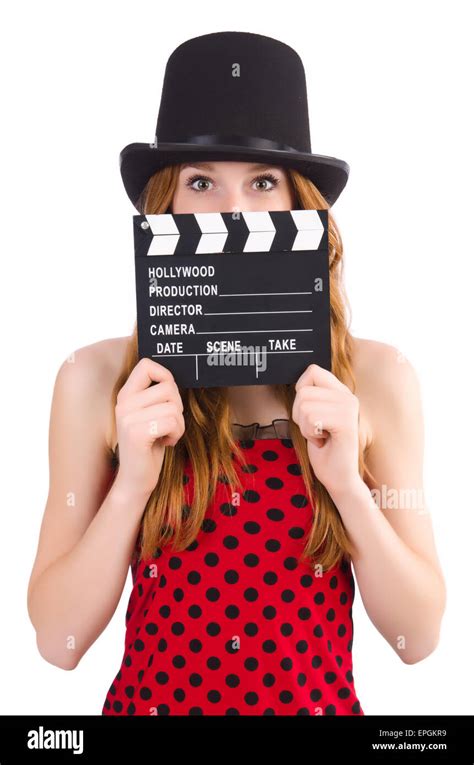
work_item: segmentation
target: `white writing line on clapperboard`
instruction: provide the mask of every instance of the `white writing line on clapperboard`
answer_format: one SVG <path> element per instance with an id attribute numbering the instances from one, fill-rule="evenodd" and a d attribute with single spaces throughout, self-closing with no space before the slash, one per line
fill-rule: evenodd
<path id="1" fill-rule="evenodd" d="M 196 356 L 209 356 L 210 354 L 206 352 L 202 353 L 190 353 L 168 354 L 152 354 L 153 357 L 159 357 L 164 356 L 169 357 Z M 296 350 L 274 351 L 266 351 L 267 354 L 278 354 L 285 353 L 283 354 L 292 353 L 312 353 L 315 351 L 312 349 L 305 350 Z"/>
<path id="2" fill-rule="evenodd" d="M 295 310 L 273 311 L 254 311 L 232 312 L 204 312 L 203 316 L 204 315 L 243 315 L 266 314 L 293 313 L 312 313 L 312 309 L 306 310 Z"/>
<path id="3" fill-rule="evenodd" d="M 244 296 L 257 296 L 280 295 L 303 295 L 312 294 L 309 290 L 304 292 L 275 292 L 253 293 L 220 293 L 218 297 L 226 297 L 235 296 L 239 297 Z"/>

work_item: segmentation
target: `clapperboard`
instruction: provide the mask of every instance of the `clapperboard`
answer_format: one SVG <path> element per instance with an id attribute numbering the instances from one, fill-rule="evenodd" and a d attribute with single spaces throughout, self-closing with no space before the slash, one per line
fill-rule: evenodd
<path id="1" fill-rule="evenodd" d="M 139 358 L 148 357 L 169 368 L 179 386 L 204 387 L 236 385 L 294 383 L 311 362 L 331 370 L 328 241 L 328 210 L 288 210 L 290 211 L 133 215 L 134 232 L 138 344 Z"/>

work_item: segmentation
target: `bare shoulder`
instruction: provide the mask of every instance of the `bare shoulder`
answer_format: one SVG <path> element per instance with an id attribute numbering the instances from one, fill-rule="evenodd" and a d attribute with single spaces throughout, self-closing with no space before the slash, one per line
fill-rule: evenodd
<path id="1" fill-rule="evenodd" d="M 361 421 L 363 420 L 367 435 L 366 446 L 370 445 L 374 439 L 377 427 L 383 426 L 391 417 L 411 416 L 420 409 L 420 390 L 418 378 L 414 366 L 401 350 L 390 344 L 363 338 L 353 337 L 353 370 L 356 382 L 356 394 L 360 400 Z"/>
<path id="2" fill-rule="evenodd" d="M 69 406 L 82 403 L 87 409 L 88 413 L 93 415 L 97 423 L 101 423 L 103 430 L 106 445 L 113 448 L 113 436 L 110 425 L 110 411 L 112 390 L 125 362 L 127 346 L 130 340 L 129 336 L 106 339 L 80 347 L 64 360 L 58 371 L 55 384 L 55 396 L 61 396 Z"/>

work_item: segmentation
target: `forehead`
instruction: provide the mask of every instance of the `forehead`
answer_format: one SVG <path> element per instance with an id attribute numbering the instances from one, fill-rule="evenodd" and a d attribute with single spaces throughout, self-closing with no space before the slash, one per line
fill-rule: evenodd
<path id="1" fill-rule="evenodd" d="M 269 169 L 276 170 L 282 169 L 276 165 L 259 163 L 251 163 L 235 161 L 196 162 L 184 163 L 181 168 L 182 171 L 190 168 L 209 171 L 207 172 L 242 172 L 240 173 L 261 171 Z"/>

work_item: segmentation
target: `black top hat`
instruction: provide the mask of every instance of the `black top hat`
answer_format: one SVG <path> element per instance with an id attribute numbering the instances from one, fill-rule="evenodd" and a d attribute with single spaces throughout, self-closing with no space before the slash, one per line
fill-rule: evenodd
<path id="1" fill-rule="evenodd" d="M 166 65 L 154 143 L 131 143 L 120 152 L 120 171 L 128 195 L 134 206 L 150 177 L 162 166 L 195 160 L 230 160 L 264 162 L 296 169 L 313 181 L 330 205 L 334 203 L 346 185 L 349 173 L 349 164 L 337 158 L 311 153 L 310 135 L 305 74 L 303 64 L 296 51 L 281 41 L 254 33 L 229 31 L 207 34 L 185 41 L 173 51 Z"/>

